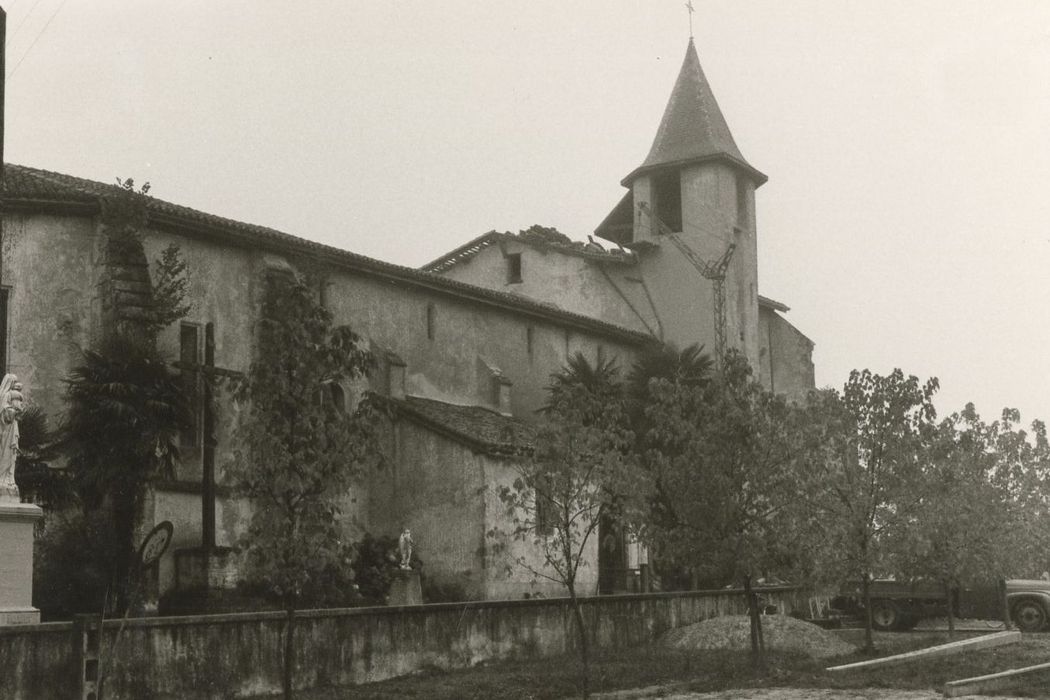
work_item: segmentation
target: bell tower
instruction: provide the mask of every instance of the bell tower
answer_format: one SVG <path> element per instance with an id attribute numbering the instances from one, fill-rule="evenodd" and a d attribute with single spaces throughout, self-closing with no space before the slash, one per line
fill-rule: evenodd
<path id="1" fill-rule="evenodd" d="M 620 182 L 630 190 L 596 230 L 598 235 L 639 252 L 641 270 L 663 320 L 666 339 L 681 347 L 699 342 L 714 356 L 720 348 L 741 350 L 757 369 L 758 353 L 757 252 L 754 193 L 768 178 L 747 162 L 737 146 L 702 69 L 694 42 L 690 37 L 682 65 L 647 158 Z"/>

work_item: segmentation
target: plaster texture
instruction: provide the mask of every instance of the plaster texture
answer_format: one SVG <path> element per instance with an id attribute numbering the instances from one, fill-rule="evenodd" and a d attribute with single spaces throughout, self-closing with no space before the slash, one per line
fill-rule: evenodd
<path id="1" fill-rule="evenodd" d="M 404 362 L 404 393 L 456 404 L 483 406 L 508 414 L 530 417 L 545 399 L 544 386 L 572 353 L 580 351 L 595 359 L 602 352 L 629 360 L 643 339 L 623 331 L 595 329 L 541 310 L 515 307 L 514 302 L 495 304 L 467 290 L 443 292 L 285 250 L 239 244 L 176 226 L 152 225 L 142 233 L 146 257 L 152 263 L 169 244 L 177 244 L 187 265 L 191 309 L 184 323 L 197 326 L 203 346 L 204 325 L 214 324 L 216 366 L 243 373 L 250 365 L 263 285 L 270 269 L 289 269 L 319 273 L 325 283 L 322 297 L 338 324 L 348 324 L 382 356 L 391 351 Z M 65 411 L 62 381 L 78 360 L 74 347 L 89 347 L 99 338 L 102 303 L 99 290 L 102 233 L 95 215 L 6 214 L 2 279 L 10 284 L 9 365 L 33 391 L 29 398 L 57 423 Z M 422 537 L 421 552 L 429 551 L 434 570 L 467 580 L 479 596 L 487 593 L 482 534 L 491 527 L 480 495 L 486 473 L 479 460 L 487 459 L 416 427 L 400 444 L 392 440 L 392 467 L 347 494 L 345 527 L 348 538 L 357 539 L 365 532 L 396 535 L 407 517 L 416 533 L 435 532 L 433 543 Z M 162 595 L 177 586 L 175 551 L 201 545 L 201 485 L 203 444 L 184 444 L 175 479 L 158 482 L 147 499 L 139 534 L 143 535 L 158 522 L 169 519 L 175 524 L 174 542 L 159 563 L 155 595 Z M 216 536 L 219 546 L 235 546 L 245 531 L 251 512 L 250 504 L 232 497 L 223 484 L 224 467 L 232 456 L 233 436 L 246 408 L 232 399 L 228 383 L 220 381 L 216 390 Z M 389 368 L 384 366 L 372 378 L 344 387 L 351 408 L 365 389 L 390 393 Z M 159 349 L 174 361 L 180 354 L 180 329 L 176 324 L 160 333 Z M 406 485 L 397 498 L 385 478 Z"/>

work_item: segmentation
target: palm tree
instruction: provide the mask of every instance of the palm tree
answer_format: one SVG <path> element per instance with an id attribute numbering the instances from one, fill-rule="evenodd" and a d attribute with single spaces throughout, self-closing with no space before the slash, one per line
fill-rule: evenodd
<path id="1" fill-rule="evenodd" d="M 557 372 L 552 374 L 547 389 L 549 396 L 548 402 L 541 408 L 539 412 L 550 412 L 554 407 L 577 391 L 583 391 L 593 396 L 605 396 L 611 398 L 621 391 L 617 380 L 619 371 L 615 359 L 599 359 L 593 366 L 583 353 L 578 351 L 568 358 L 565 366 Z"/>
<path id="2" fill-rule="evenodd" d="M 679 351 L 673 344 L 652 345 L 638 357 L 628 376 L 628 386 L 632 399 L 641 400 L 648 394 L 650 379 L 666 379 L 677 384 L 694 385 L 702 385 L 708 381 L 715 364 L 709 354 L 704 351 L 704 346 L 694 343 Z"/>
<path id="3" fill-rule="evenodd" d="M 104 343 L 100 350 L 82 349 L 82 362 L 71 370 L 66 382 L 68 408 L 61 446 L 69 458 L 68 466 L 76 492 L 86 513 L 102 510 L 108 512 L 120 547 L 114 579 L 117 583 L 117 607 L 121 612 L 126 601 L 123 585 L 131 564 L 135 531 L 147 485 L 158 474 L 172 476 L 178 456 L 179 432 L 191 425 L 189 404 L 178 378 L 170 370 L 147 338 L 121 334 Z"/>

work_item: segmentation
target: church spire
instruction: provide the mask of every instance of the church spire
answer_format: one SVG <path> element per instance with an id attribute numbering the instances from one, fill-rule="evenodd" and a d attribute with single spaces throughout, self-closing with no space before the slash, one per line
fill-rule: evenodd
<path id="1" fill-rule="evenodd" d="M 667 166 L 677 166 L 699 161 L 719 159 L 728 161 L 748 174 L 758 186 L 768 180 L 765 175 L 747 163 L 736 144 L 701 67 L 694 43 L 691 36 L 682 66 L 650 151 L 644 162 L 623 180 L 625 187 L 640 174 Z"/>

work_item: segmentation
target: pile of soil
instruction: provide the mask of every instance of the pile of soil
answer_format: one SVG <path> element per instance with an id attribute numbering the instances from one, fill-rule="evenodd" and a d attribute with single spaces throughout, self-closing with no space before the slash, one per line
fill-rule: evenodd
<path id="1" fill-rule="evenodd" d="M 852 653 L 856 648 L 851 644 L 815 625 L 786 615 L 763 615 L 762 620 L 763 637 L 767 649 L 802 653 L 813 658 L 827 658 Z M 661 643 L 674 648 L 689 650 L 722 649 L 747 650 L 751 648 L 749 618 L 745 615 L 732 615 L 713 618 L 669 631 L 661 639 Z"/>

